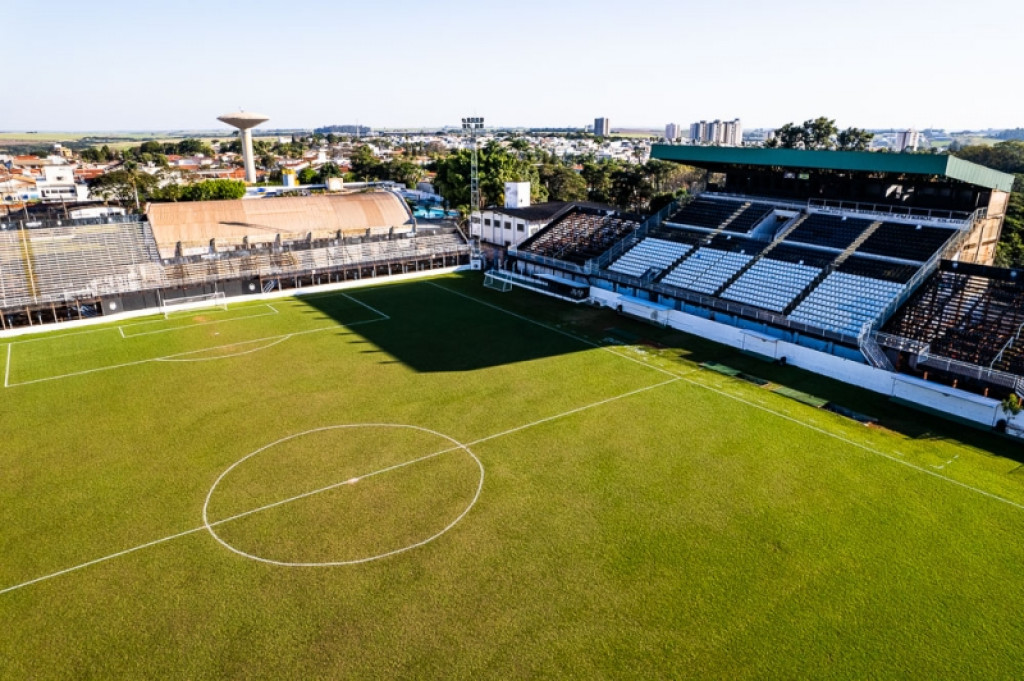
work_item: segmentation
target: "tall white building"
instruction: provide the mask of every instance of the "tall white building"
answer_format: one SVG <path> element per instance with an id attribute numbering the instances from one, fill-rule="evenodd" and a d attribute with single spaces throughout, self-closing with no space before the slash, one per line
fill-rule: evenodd
<path id="1" fill-rule="evenodd" d="M 701 121 L 694 123 L 690 126 L 690 139 L 695 144 L 703 144 L 729 146 L 740 146 L 742 142 L 742 126 L 739 118 L 729 121 L 724 121 L 717 119 L 713 121 Z"/>
<path id="2" fill-rule="evenodd" d="M 682 130 L 680 125 L 675 123 L 670 123 L 666 125 L 665 132 L 665 139 L 672 143 L 682 138 Z"/>
<path id="3" fill-rule="evenodd" d="M 895 150 L 901 152 L 907 150 L 916 151 L 920 144 L 921 136 L 919 132 L 913 129 L 896 132 L 895 146 Z"/>
<path id="4" fill-rule="evenodd" d="M 607 137 L 610 133 L 610 126 L 609 119 L 604 117 L 595 118 L 594 127 L 594 133 L 596 136 Z"/>

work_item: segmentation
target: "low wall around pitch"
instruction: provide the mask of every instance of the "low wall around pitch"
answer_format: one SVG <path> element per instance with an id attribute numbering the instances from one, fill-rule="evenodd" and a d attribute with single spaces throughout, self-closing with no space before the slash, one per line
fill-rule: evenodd
<path id="1" fill-rule="evenodd" d="M 964 421 L 983 428 L 992 428 L 1001 420 L 1007 420 L 1007 433 L 1024 438 L 1024 413 L 1013 419 L 1008 419 L 998 401 L 965 391 L 885 370 L 754 332 L 668 308 L 664 306 L 592 286 L 591 301 L 639 319 L 665 326 L 773 360 L 784 360 L 788 364 L 916 406 L 938 413 L 955 420 Z"/>

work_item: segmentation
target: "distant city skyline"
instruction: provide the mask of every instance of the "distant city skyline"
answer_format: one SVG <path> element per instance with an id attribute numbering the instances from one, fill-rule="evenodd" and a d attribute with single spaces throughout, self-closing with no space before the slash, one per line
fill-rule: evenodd
<path id="1" fill-rule="evenodd" d="M 997 32 L 1024 22 L 1024 3 L 1007 0 L 979 0 L 973 3 L 863 0 L 854 6 L 808 0 L 734 1 L 726 23 L 714 4 L 644 0 L 545 3 L 523 0 L 511 8 L 450 0 L 434 2 L 307 3 L 301 11 L 264 0 L 214 3 L 110 0 L 99 4 L 55 0 L 42 9 L 27 3 L 9 3 L 0 10 L 7 55 L 22 57 L 17 77 L 7 76 L 0 105 L 0 131 L 225 130 L 215 116 L 241 108 L 270 116 L 266 128 L 309 128 L 330 124 L 362 124 L 380 128 L 457 126 L 462 116 L 484 115 L 489 127 L 585 127 L 598 116 L 609 118 L 613 128 L 662 129 L 667 122 L 702 120 L 712 113 L 742 119 L 745 129 L 768 128 L 823 115 L 835 118 L 839 127 L 980 129 L 1024 127 L 1024 97 L 1011 85 L 1017 45 Z"/>

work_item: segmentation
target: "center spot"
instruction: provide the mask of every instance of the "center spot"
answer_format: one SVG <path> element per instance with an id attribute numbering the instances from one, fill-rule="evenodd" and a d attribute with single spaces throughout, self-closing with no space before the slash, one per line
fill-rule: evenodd
<path id="1" fill-rule="evenodd" d="M 421 546 L 449 531 L 470 509 L 479 495 L 484 476 L 482 464 L 468 448 L 443 434 L 413 426 L 390 424 L 357 424 L 327 427 L 289 436 L 246 455 L 222 473 L 210 490 L 203 508 L 204 522 L 211 533 L 223 546 L 248 558 L 286 566 L 342 565 L 371 561 Z"/>

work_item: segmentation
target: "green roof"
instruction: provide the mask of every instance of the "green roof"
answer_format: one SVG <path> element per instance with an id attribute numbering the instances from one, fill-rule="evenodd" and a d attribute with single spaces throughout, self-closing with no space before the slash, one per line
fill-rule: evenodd
<path id="1" fill-rule="evenodd" d="M 650 158 L 684 163 L 697 166 L 708 165 L 742 165 L 903 174 L 942 176 L 974 185 L 1008 192 L 1012 191 L 1014 176 L 945 154 L 913 154 L 854 151 L 827 151 L 794 149 L 660 145 L 653 145 Z"/>

